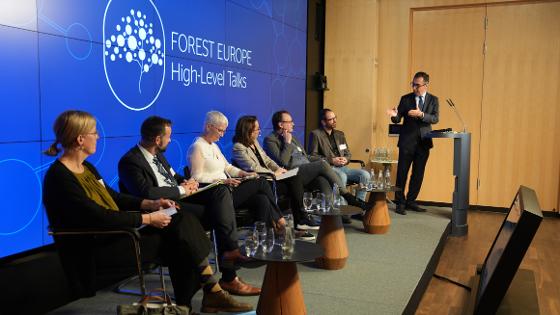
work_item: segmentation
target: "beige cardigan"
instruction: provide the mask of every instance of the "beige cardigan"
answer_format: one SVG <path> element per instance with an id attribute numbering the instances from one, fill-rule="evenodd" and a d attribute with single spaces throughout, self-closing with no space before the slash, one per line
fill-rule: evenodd
<path id="1" fill-rule="evenodd" d="M 273 173 L 281 167 L 268 156 L 257 141 L 255 141 L 256 147 L 262 158 L 267 168 L 261 166 L 258 159 L 256 155 L 251 148 L 246 146 L 241 143 L 237 142 L 233 145 L 233 149 L 232 160 L 235 165 L 240 168 L 244 170 L 249 172 L 266 173 Z"/>

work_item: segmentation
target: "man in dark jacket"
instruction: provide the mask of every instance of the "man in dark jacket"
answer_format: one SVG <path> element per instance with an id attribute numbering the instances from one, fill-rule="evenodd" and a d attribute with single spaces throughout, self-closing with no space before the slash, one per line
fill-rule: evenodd
<path id="1" fill-rule="evenodd" d="M 397 205 L 396 212 L 403 215 L 407 214 L 405 208 L 415 211 L 423 212 L 425 209 L 419 207 L 416 201 L 418 195 L 422 184 L 425 168 L 429 155 L 429 151 L 433 146 L 432 138 L 426 137 L 432 130 L 431 125 L 439 122 L 439 103 L 437 97 L 427 92 L 429 81 L 429 75 L 424 72 L 417 72 L 414 76 L 411 85 L 413 92 L 405 95 L 401 97 L 398 107 L 386 111 L 393 123 L 399 123 L 403 118 L 404 120 L 400 133 L 398 142 L 399 152 L 396 186 L 401 188 L 402 190 L 395 193 L 396 201 Z M 407 174 L 412 164 L 412 173 L 405 201 L 404 194 L 407 178 Z"/>

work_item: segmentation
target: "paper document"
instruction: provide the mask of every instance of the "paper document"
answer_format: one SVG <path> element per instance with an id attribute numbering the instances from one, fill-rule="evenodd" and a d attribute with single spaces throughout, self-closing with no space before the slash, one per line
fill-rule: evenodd
<path id="1" fill-rule="evenodd" d="M 162 209 L 161 211 L 170 216 L 171 216 L 177 213 L 177 211 L 175 207 L 168 207 L 170 208 Z"/>
<path id="2" fill-rule="evenodd" d="M 276 180 L 280 180 L 292 177 L 297 175 L 299 170 L 299 168 L 295 168 L 293 169 L 286 171 L 288 172 L 275 176 Z"/>
<path id="3" fill-rule="evenodd" d="M 183 198 L 183 199 L 188 198 L 188 197 L 204 191 L 212 188 L 217 186 L 221 184 L 223 184 L 223 180 L 219 180 L 200 188 L 199 187 L 196 191 L 189 195 Z"/>

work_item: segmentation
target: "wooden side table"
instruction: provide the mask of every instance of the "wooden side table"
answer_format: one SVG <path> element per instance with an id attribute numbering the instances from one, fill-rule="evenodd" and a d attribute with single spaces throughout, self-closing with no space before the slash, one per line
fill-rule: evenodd
<path id="1" fill-rule="evenodd" d="M 384 234 L 388 232 L 391 222 L 388 211 L 387 198 L 386 194 L 389 192 L 399 191 L 400 188 L 394 186 L 384 189 L 376 189 L 370 190 L 369 201 L 374 200 L 374 204 L 372 209 L 368 210 L 364 216 L 363 221 L 364 229 L 366 233 L 373 234 Z"/>
<path id="2" fill-rule="evenodd" d="M 339 210 L 319 211 L 315 211 L 314 214 L 321 216 L 321 224 L 319 229 L 316 243 L 320 245 L 324 251 L 324 255 L 315 259 L 316 265 L 321 268 L 331 270 L 336 270 L 344 268 L 349 254 L 344 229 L 341 218 L 342 215 L 354 215 L 362 212 L 362 209 L 354 206 L 346 205 L 342 205 Z"/>
<path id="3" fill-rule="evenodd" d="M 253 256 L 256 260 L 265 261 L 267 265 L 262 285 L 262 289 L 258 303 L 256 313 L 264 315 L 283 315 L 287 314 L 302 315 L 307 314 L 296 263 L 311 261 L 320 256 L 324 253 L 321 247 L 316 244 L 302 241 L 296 241 L 293 253 L 288 257 L 282 255 L 282 250 L 280 246 L 276 245 L 271 253 L 263 255 L 262 252 Z"/>

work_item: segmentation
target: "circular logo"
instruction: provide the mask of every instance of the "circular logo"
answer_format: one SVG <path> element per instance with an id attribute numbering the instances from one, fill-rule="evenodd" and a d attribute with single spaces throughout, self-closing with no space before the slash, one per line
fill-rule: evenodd
<path id="1" fill-rule="evenodd" d="M 103 49 L 104 69 L 107 82 L 115 98 L 125 107 L 134 111 L 140 111 L 149 108 L 157 99 L 163 87 L 165 76 L 165 36 L 163 24 L 158 10 L 151 0 L 140 1 L 136 0 L 110 0 L 106 7 L 103 22 Z"/>

